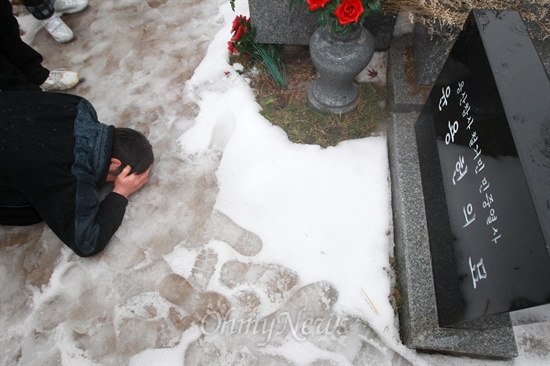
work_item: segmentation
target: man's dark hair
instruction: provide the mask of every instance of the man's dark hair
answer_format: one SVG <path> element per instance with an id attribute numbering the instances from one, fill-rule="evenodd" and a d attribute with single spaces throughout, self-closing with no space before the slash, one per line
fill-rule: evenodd
<path id="1" fill-rule="evenodd" d="M 113 138 L 113 145 L 111 155 L 111 157 L 120 160 L 122 164 L 120 168 L 114 174 L 119 174 L 128 164 L 132 167 L 131 173 L 140 174 L 147 170 L 154 162 L 154 156 L 151 144 L 144 135 L 139 132 L 129 128 L 115 128 Z"/>

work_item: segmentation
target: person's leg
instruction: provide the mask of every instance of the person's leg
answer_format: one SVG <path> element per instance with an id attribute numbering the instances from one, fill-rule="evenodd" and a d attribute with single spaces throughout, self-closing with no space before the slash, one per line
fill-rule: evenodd
<path id="1" fill-rule="evenodd" d="M 26 198 L 17 190 L 9 188 L 10 186 L 0 182 L 0 225 L 23 226 L 35 224 L 43 221 L 37 211 L 31 206 Z"/>
<path id="2" fill-rule="evenodd" d="M 41 90 L 41 88 L 35 83 L 29 81 L 23 72 L 12 64 L 0 51 L 0 91 L 27 90 Z M 2 40 L 0 36 L 0 43 L 2 43 Z"/>
<path id="3" fill-rule="evenodd" d="M 11 207 L 6 207 L 0 206 L 0 225 L 11 226 L 26 226 L 31 225 L 42 222 L 43 220 L 39 215 L 37 211 L 31 206 Z"/>
<path id="4" fill-rule="evenodd" d="M 72 14 L 80 12 L 84 10 L 88 5 L 88 0 L 55 0 L 54 6 L 55 10 L 58 14 Z"/>
<path id="5" fill-rule="evenodd" d="M 78 84 L 80 77 L 77 72 L 62 70 L 58 70 L 50 71 L 41 65 L 43 59 L 41 55 L 23 41 L 19 34 L 19 26 L 13 12 L 12 6 L 9 0 L 0 0 L 0 90 L 6 91 L 11 90 L 41 90 L 52 91 L 67 90 Z"/>
<path id="6" fill-rule="evenodd" d="M 16 19 L 13 15 L 12 5 L 9 0 L 0 0 L 0 90 L 37 90 L 42 83 L 48 78 L 49 70 L 45 68 L 41 65 L 43 59 L 41 55 L 25 43 L 21 38 L 19 32 L 19 26 Z"/>
<path id="7" fill-rule="evenodd" d="M 23 0 L 23 4 L 27 9 L 36 19 L 40 20 L 44 20 L 49 18 L 54 15 L 55 9 L 54 4 L 55 0 Z"/>
<path id="8" fill-rule="evenodd" d="M 88 5 L 88 0 L 23 0 L 23 4 L 36 19 L 43 20 L 51 17 L 55 12 L 59 14 L 74 14 L 83 11 Z"/>
<path id="9" fill-rule="evenodd" d="M 51 35 L 55 40 L 61 43 L 65 43 L 71 41 L 74 37 L 72 30 L 65 24 L 55 12 L 55 8 L 54 6 L 55 0 L 23 0 L 23 4 L 27 9 L 36 19 L 40 20 L 43 26 Z"/>

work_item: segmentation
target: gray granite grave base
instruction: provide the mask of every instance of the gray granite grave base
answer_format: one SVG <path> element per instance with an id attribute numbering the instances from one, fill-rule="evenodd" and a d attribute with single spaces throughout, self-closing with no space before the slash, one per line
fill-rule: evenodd
<path id="1" fill-rule="evenodd" d="M 503 314 L 461 325 L 464 329 L 439 327 L 438 320 L 430 248 L 416 140 L 414 126 L 419 113 L 394 113 L 388 131 L 388 142 L 392 187 L 395 239 L 395 253 L 399 285 L 403 301 L 400 307 L 400 324 L 403 343 L 408 347 L 422 351 L 488 358 L 511 358 L 517 356 L 517 349 L 509 314 Z"/>
<path id="2" fill-rule="evenodd" d="M 415 58 L 413 46 L 413 38 L 412 34 L 406 34 L 399 37 L 393 37 L 390 43 L 388 54 L 387 87 L 388 98 L 387 102 L 389 111 L 402 113 L 418 111 L 422 108 L 431 90 L 431 86 L 419 86 L 416 76 L 415 63 Z"/>
<path id="3" fill-rule="evenodd" d="M 457 29 L 453 31 L 453 36 L 447 38 L 436 34 L 430 35 L 425 26 L 417 22 L 414 27 L 413 36 L 413 40 L 416 59 L 416 75 L 419 85 L 433 85 L 439 75 L 448 56 L 455 39 L 461 29 Z"/>

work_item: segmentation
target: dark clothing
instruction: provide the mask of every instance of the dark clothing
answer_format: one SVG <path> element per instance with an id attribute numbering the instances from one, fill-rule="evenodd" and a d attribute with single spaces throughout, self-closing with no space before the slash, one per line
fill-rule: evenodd
<path id="1" fill-rule="evenodd" d="M 20 36 L 18 23 L 12 12 L 12 6 L 9 0 L 0 0 L 0 90 L 41 90 L 39 86 L 46 80 L 50 71 L 41 65 L 43 59 L 41 55 L 23 41 Z"/>
<path id="2" fill-rule="evenodd" d="M 114 127 L 98 122 L 95 110 L 87 100 L 77 96 L 58 93 L 36 92 L 0 92 L 0 208 L 0 224 L 23 225 L 33 223 L 32 207 L 35 211 L 34 220 L 39 216 L 61 240 L 80 256 L 91 256 L 101 251 L 121 224 L 127 203 L 127 198 L 112 192 L 100 203 L 97 188 L 105 181 L 110 163 Z"/>
<path id="3" fill-rule="evenodd" d="M 50 18 L 54 14 L 55 10 L 54 6 L 55 0 L 23 0 L 23 4 L 27 9 L 36 19 L 41 20 Z"/>

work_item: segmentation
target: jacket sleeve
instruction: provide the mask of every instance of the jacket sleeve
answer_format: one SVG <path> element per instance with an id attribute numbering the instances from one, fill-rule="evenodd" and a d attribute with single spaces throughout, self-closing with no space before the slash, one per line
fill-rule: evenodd
<path id="1" fill-rule="evenodd" d="M 91 256 L 103 250 L 109 240 L 121 224 L 127 203 L 126 198 L 114 193 L 109 194 L 102 202 L 99 201 L 98 184 L 104 180 L 107 173 L 113 140 L 114 127 L 105 125 L 99 122 L 94 108 L 88 101 L 82 99 L 78 105 L 78 112 L 74 121 L 74 161 L 71 167 L 71 174 L 76 178 L 75 197 L 74 238 L 74 251 L 80 256 Z"/>
<path id="2" fill-rule="evenodd" d="M 82 238 L 86 244 L 84 248 L 81 241 L 75 242 L 75 253 L 82 257 L 92 256 L 102 251 L 110 240 L 121 224 L 123 219 L 128 200 L 124 197 L 111 191 L 100 204 L 98 211 L 93 222 L 93 229 L 85 231 L 94 237 Z"/>

